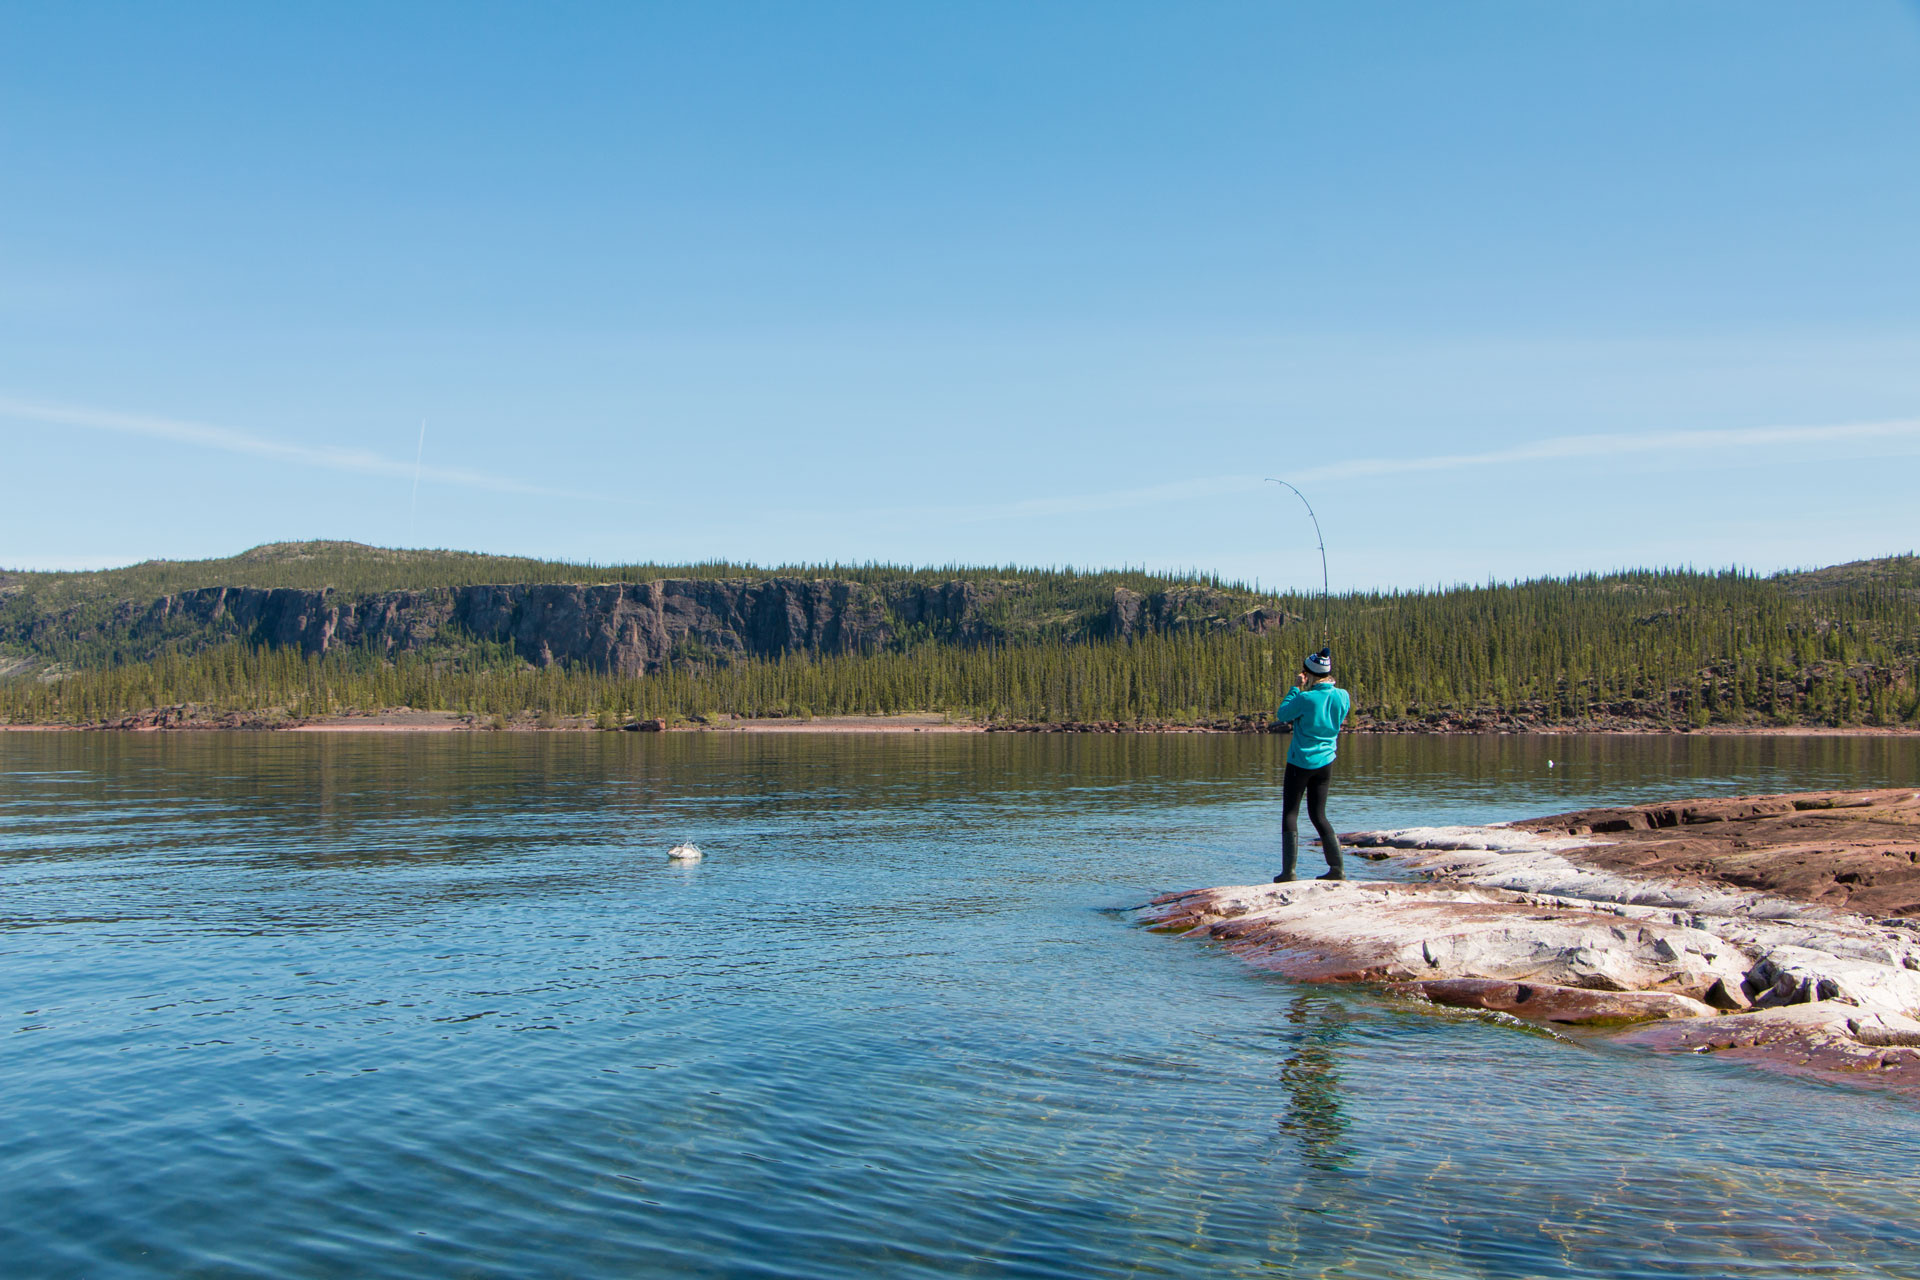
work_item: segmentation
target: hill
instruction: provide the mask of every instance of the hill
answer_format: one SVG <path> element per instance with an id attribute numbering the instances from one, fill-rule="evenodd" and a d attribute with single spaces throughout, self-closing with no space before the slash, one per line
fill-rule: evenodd
<path id="1" fill-rule="evenodd" d="M 996 721 L 1254 724 L 1303 653 L 1330 632 L 1362 723 L 1397 728 L 1899 724 L 1920 718 L 1914 671 L 1920 644 L 1920 562 L 1910 555 L 1763 577 L 1739 571 L 1652 570 L 1427 591 L 1347 594 L 1333 599 L 1263 594 L 1207 576 L 1062 569 L 866 566 L 593 565 L 320 542 L 267 545 L 226 560 L 153 562 L 103 572 L 0 574 L 0 718 L 92 722 L 171 704 L 283 716 L 402 705 L 504 716 L 524 712 L 636 716 L 854 714 L 925 710 Z"/>
<path id="2" fill-rule="evenodd" d="M 1283 620 L 1246 590 L 1197 576 L 1061 569 L 908 569 L 891 566 L 793 566 L 772 570 L 726 564 L 594 566 L 443 552 L 398 552 L 344 542 L 268 545 L 226 560 L 152 563 L 92 573 L 10 575 L 0 583 L 0 646 L 17 659 L 71 670 L 110 668 L 237 642 L 317 656 L 358 645 L 387 655 L 499 645 L 535 666 L 563 665 L 630 677 L 656 672 L 676 657 L 722 660 L 897 651 L 930 641 L 971 646 L 1125 639 L 1141 631 L 1242 626 L 1261 632 Z"/>
<path id="3" fill-rule="evenodd" d="M 606 565 L 450 551 L 379 548 L 346 540 L 265 544 L 231 557 L 196 561 L 146 561 L 126 568 L 77 572 L 0 571 L 0 597 L 19 595 L 31 598 L 39 610 L 54 611 L 92 603 L 151 600 L 160 596 L 216 586 L 331 590 L 354 596 L 400 591 L 484 585 L 639 583 L 666 579 L 741 580 L 780 577 L 853 581 L 865 584 L 1020 581 L 1042 592 L 1075 596 L 1077 588 L 1124 586 L 1140 592 L 1176 584 L 1223 585 L 1216 579 L 1196 574 L 1159 574 L 1136 571 L 972 567 L 914 568 L 891 565 L 794 565 L 771 568 L 723 562 Z"/>

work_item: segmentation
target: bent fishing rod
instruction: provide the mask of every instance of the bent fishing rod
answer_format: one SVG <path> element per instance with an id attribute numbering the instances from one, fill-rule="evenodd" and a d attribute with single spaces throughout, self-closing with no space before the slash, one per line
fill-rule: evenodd
<path id="1" fill-rule="evenodd" d="M 1328 574 L 1324 538 L 1315 513 L 1305 495 L 1294 485 L 1286 481 L 1273 478 L 1266 478 L 1267 482 L 1278 484 L 1295 493 L 1306 507 L 1315 529 L 1323 570 L 1323 622 L 1325 627 L 1326 645 L 1330 650 L 1331 640 L 1330 582 Z"/>

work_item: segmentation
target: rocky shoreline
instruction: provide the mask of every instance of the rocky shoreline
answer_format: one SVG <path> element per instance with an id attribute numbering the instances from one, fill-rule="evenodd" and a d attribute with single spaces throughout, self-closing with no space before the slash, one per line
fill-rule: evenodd
<path id="1" fill-rule="evenodd" d="M 1499 1013 L 1544 1024 L 1599 1029 L 1649 1049 L 1723 1054 L 1764 1067 L 1884 1086 L 1920 1099 L 1920 791 L 1899 789 L 1725 798 L 1585 811 L 1486 827 L 1426 827 L 1343 835 L 1358 855 L 1392 861 L 1416 879 L 1297 883 L 1208 888 L 1160 897 L 1138 913 L 1145 925 L 1220 945 L 1247 961 L 1301 981 L 1369 983 L 1418 1002 Z"/>
<path id="2" fill-rule="evenodd" d="M 688 732 L 897 732 L 905 728 L 925 732 L 1078 734 L 1263 734 L 1276 732 L 1264 714 L 1196 723 L 1108 721 L 979 721 L 948 718 L 937 713 L 800 717 L 716 717 L 701 720 L 629 719 L 608 725 L 591 716 L 551 717 L 525 712 L 506 718 L 465 712 L 419 711 L 404 707 L 312 717 L 293 716 L 282 711 L 225 711 L 179 703 L 94 722 L 0 723 L 0 731 L 213 731 L 380 730 L 400 719 L 409 730 L 459 732 L 496 730 Z M 1699 727 L 1635 720 L 1557 722 L 1459 720 L 1379 721 L 1359 716 L 1342 731 L 1351 736 L 1562 736 L 1578 734 L 1637 736 L 1716 736 L 1720 735 L 1873 737 L 1920 735 L 1920 727 L 1720 724 Z"/>

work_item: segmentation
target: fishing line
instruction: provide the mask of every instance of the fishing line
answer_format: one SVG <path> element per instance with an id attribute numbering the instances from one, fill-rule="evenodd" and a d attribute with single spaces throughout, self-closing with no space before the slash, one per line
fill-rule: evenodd
<path id="1" fill-rule="evenodd" d="M 1315 529 L 1323 568 L 1323 620 L 1327 648 L 1331 648 L 1331 628 L 1330 589 L 1324 540 L 1317 518 L 1309 501 L 1297 487 L 1286 481 L 1267 477 L 1267 482 L 1278 484 L 1295 493 L 1306 507 Z"/>
<path id="2" fill-rule="evenodd" d="M 417 494 L 424 448 L 424 438 L 426 430 L 426 419 L 422 418 L 416 456 L 416 466 L 413 478 L 408 541 L 410 546 L 415 540 L 415 527 L 417 511 Z"/>

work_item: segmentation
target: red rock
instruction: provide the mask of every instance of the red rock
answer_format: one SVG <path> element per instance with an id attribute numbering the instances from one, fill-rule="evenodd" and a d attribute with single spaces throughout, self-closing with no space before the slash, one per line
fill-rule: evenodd
<path id="1" fill-rule="evenodd" d="M 1869 917 L 1920 916 L 1920 790 L 1898 789 L 1716 798 L 1574 812 L 1512 823 L 1515 829 L 1549 835 L 1603 835 L 1604 841 L 1563 855 L 1585 866 L 1643 876 L 1717 883 L 1840 908 Z"/>

